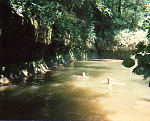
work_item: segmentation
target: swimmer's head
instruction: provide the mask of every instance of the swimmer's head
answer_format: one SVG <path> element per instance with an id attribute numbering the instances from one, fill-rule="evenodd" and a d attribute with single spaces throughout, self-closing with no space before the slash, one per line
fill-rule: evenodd
<path id="1" fill-rule="evenodd" d="M 82 77 L 85 77 L 85 72 L 82 72 Z"/>
<path id="2" fill-rule="evenodd" d="M 111 83 L 112 82 L 112 78 L 108 77 L 108 82 L 106 83 Z"/>

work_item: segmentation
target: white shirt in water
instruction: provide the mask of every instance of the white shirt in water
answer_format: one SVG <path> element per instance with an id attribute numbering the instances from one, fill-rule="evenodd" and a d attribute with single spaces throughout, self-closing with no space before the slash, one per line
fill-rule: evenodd
<path id="1" fill-rule="evenodd" d="M 82 77 L 85 77 L 86 75 L 84 71 L 82 74 Z"/>

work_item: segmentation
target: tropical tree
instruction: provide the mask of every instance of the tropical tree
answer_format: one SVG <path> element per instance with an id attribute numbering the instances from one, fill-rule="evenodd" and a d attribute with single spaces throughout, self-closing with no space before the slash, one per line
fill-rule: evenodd
<path id="1" fill-rule="evenodd" d="M 22 17 L 22 24 L 28 23 L 34 26 L 35 30 L 35 36 L 36 40 L 47 45 L 51 44 L 50 45 L 51 49 L 50 53 L 55 55 L 58 54 L 65 53 L 76 50 L 76 48 L 80 50 L 80 52 L 85 53 L 88 49 L 91 43 L 94 44 L 99 55 L 101 54 L 103 50 L 108 49 L 113 49 L 114 46 L 117 46 L 117 43 L 114 38 L 117 33 L 127 28 L 130 30 L 137 30 L 134 28 L 145 28 L 140 25 L 147 21 L 148 19 L 143 20 L 144 16 L 148 16 L 145 11 L 148 7 L 146 6 L 147 0 L 142 1 L 138 0 L 109 0 L 111 1 L 103 0 L 92 0 L 88 1 L 82 0 L 51 0 L 53 1 L 45 0 L 41 1 L 41 0 L 35 1 L 37 0 L 8 0 L 10 4 L 18 15 Z"/>
<path id="2" fill-rule="evenodd" d="M 134 73 L 138 75 L 143 75 L 145 80 L 146 79 L 149 77 L 150 77 L 150 70 L 149 72 L 150 68 L 150 48 L 149 41 L 148 42 L 149 43 L 144 43 L 144 41 L 142 41 L 138 43 L 136 47 L 136 51 L 134 52 L 132 57 L 136 57 L 134 58 L 127 58 L 124 60 L 122 64 L 126 67 L 131 67 L 135 65 L 136 64 L 136 66 L 133 70 L 133 74 Z M 148 32 L 147 39 L 149 40 L 150 36 L 150 25 L 149 27 L 150 23 L 149 18 L 150 13 L 149 12 L 149 8 L 150 4 L 149 1 L 144 1 L 141 3 L 147 2 L 147 5 L 144 6 L 143 9 L 145 12 L 141 13 L 143 15 L 141 15 L 143 19 L 144 20 L 140 20 L 138 24 L 141 28 L 145 30 L 145 31 L 148 30 Z M 136 61 L 137 63 L 135 63 Z"/>
<path id="3" fill-rule="evenodd" d="M 102 0 L 97 0 L 95 4 L 94 13 L 95 13 L 93 17 L 94 18 L 95 26 L 95 31 L 97 39 L 95 41 L 97 49 L 100 56 L 101 51 L 104 49 L 108 49 L 112 48 L 116 46 L 118 42 L 114 41 L 114 36 L 115 36 L 120 33 L 117 33 L 125 29 L 129 29 L 129 31 L 136 31 L 144 28 L 145 29 L 143 25 L 144 21 L 144 19 L 146 24 L 147 19 L 145 20 L 145 17 L 149 15 L 147 15 L 148 11 L 145 9 L 148 9 L 147 3 L 149 2 L 146 0 L 142 1 L 138 0 L 112 0 L 108 1 Z"/>

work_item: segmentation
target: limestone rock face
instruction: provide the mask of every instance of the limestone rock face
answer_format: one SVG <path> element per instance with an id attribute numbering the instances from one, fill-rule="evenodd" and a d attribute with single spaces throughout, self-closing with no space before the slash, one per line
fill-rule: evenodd
<path id="1" fill-rule="evenodd" d="M 7 78 L 2 75 L 1 76 L 0 81 L 0 85 L 6 85 L 10 83 L 10 82 Z"/>

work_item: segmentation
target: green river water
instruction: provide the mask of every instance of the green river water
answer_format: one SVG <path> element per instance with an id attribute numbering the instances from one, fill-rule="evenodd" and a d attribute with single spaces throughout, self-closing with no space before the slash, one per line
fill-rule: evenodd
<path id="1" fill-rule="evenodd" d="M 4 86 L 0 86 L 0 120 L 64 120 L 68 120 L 103 121 L 150 121 L 150 87 L 148 87 L 148 80 L 143 80 L 142 76 L 135 75 L 131 72 L 133 68 L 126 68 L 121 65 L 122 60 L 93 60 L 91 61 L 81 61 L 73 62 L 65 66 L 58 67 L 54 67 L 46 73 L 27 78 L 27 77 L 14 81 L 12 85 Z M 113 78 L 113 84 L 108 84 L 107 81 L 108 77 Z M 87 76 L 84 78 L 81 76 L 82 72 L 86 72 Z"/>

